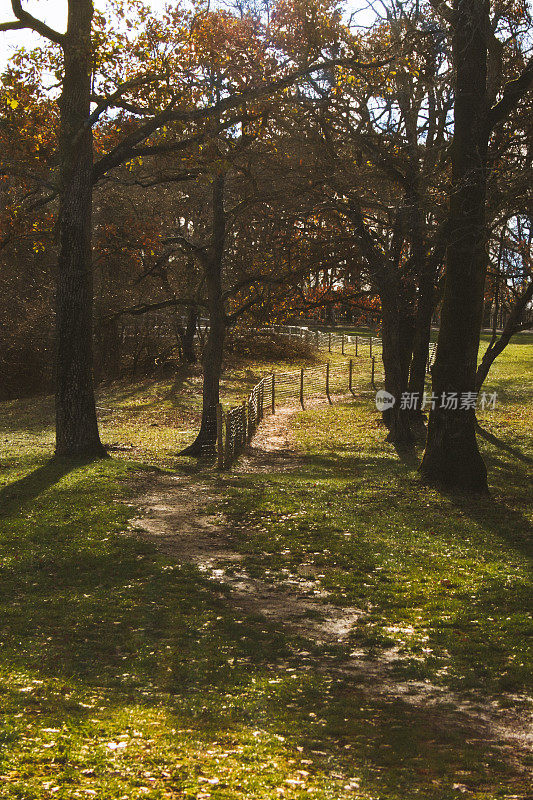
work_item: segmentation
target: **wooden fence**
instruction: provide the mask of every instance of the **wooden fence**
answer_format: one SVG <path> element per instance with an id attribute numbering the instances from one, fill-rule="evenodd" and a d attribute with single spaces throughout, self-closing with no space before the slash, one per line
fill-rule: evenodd
<path id="1" fill-rule="evenodd" d="M 323 332 L 300 326 L 278 325 L 272 325 L 262 329 L 302 340 L 309 344 L 321 349 L 328 349 L 329 353 L 339 352 L 343 355 L 352 355 L 357 357 L 365 352 L 371 357 L 382 355 L 382 338 L 364 334 L 349 334 L 330 332 Z M 425 370 L 429 373 L 434 362 L 436 351 L 436 343 L 430 343 L 428 349 L 428 356 Z"/>
<path id="2" fill-rule="evenodd" d="M 367 391 L 376 389 L 376 380 L 382 380 L 381 370 L 382 340 L 378 337 L 357 334 L 352 335 L 318 331 L 303 327 L 283 325 L 272 325 L 259 330 L 297 338 L 315 347 L 352 356 L 345 362 L 333 364 L 329 362 L 313 367 L 302 367 L 297 370 L 271 374 L 261 379 L 253 388 L 245 400 L 224 412 L 221 403 L 216 407 L 217 430 L 217 466 L 221 469 L 229 467 L 242 453 L 254 434 L 265 415 L 274 414 L 277 406 L 285 406 L 295 402 L 305 409 L 306 401 L 325 397 L 330 404 L 335 396 L 359 395 Z M 430 343 L 426 371 L 430 372 L 436 354 L 436 344 Z M 354 357 L 363 358 L 368 367 L 367 371 L 359 369 L 354 375 Z"/>
<path id="3" fill-rule="evenodd" d="M 368 360 L 368 374 L 354 374 L 353 359 L 333 365 L 328 362 L 315 367 L 302 367 L 297 370 L 271 374 L 263 378 L 253 387 L 246 400 L 224 412 L 221 403 L 216 408 L 217 430 L 217 464 L 220 469 L 229 467 L 244 450 L 256 431 L 264 416 L 275 413 L 277 407 L 298 404 L 305 410 L 307 400 L 325 398 L 331 404 L 336 396 L 357 395 L 375 388 L 376 372 L 376 358 L 373 354 Z"/>

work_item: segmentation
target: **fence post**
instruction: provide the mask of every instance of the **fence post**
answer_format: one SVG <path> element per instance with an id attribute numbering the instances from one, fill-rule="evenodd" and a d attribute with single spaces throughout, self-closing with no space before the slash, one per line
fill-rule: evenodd
<path id="1" fill-rule="evenodd" d="M 345 337 L 344 333 L 342 333 L 341 338 L 341 354 L 344 355 L 345 353 Z"/>
<path id="2" fill-rule="evenodd" d="M 222 412 L 222 407 L 220 403 L 217 403 L 216 408 L 217 441 L 217 468 L 222 469 L 224 465 L 223 429 Z"/>
<path id="3" fill-rule="evenodd" d="M 253 396 L 250 395 L 247 402 L 247 412 L 248 416 L 247 435 L 247 441 L 250 440 L 257 425 L 257 416 L 256 412 L 254 408 Z"/>
<path id="4" fill-rule="evenodd" d="M 259 420 L 258 421 L 263 419 L 264 415 L 264 379 L 262 379 L 260 383 L 259 396 L 260 412 L 258 416 L 259 416 Z"/>
<path id="5" fill-rule="evenodd" d="M 332 337 L 331 332 L 329 332 L 328 337 L 328 350 L 330 354 L 332 351 Z"/>
<path id="6" fill-rule="evenodd" d="M 275 414 L 275 374 L 273 371 L 272 376 L 272 414 Z"/>
<path id="7" fill-rule="evenodd" d="M 329 403 L 332 404 L 332 402 L 330 396 L 330 385 L 329 387 L 330 379 L 330 363 L 328 360 L 326 363 L 326 395 Z"/>
<path id="8" fill-rule="evenodd" d="M 302 366 L 300 373 L 300 403 L 303 410 L 304 408 L 304 369 Z"/>
<path id="9" fill-rule="evenodd" d="M 371 379 L 371 385 L 374 390 L 375 388 L 375 382 L 374 378 L 375 374 L 375 357 L 372 356 L 372 360 Z"/>
<path id="10" fill-rule="evenodd" d="M 372 334 L 370 337 L 370 350 L 369 352 L 371 358 L 372 356 Z"/>
<path id="11" fill-rule="evenodd" d="M 355 355 L 357 358 L 358 354 L 358 337 L 356 334 L 355 339 Z"/>

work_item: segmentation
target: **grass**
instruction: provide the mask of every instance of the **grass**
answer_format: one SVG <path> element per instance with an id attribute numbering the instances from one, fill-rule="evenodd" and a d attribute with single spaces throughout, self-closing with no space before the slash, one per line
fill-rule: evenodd
<path id="1" fill-rule="evenodd" d="M 220 478 L 205 470 L 199 474 L 218 489 L 249 573 L 281 580 L 296 579 L 302 563 L 312 568 L 315 586 L 339 604 L 356 606 L 362 613 L 346 647 L 319 646 L 292 633 L 287 627 L 237 610 L 222 582 L 186 564 L 177 564 L 128 530 L 135 513 L 132 488 L 148 467 L 194 475 L 195 466 L 175 453 L 191 437 L 198 420 L 198 374 L 110 387 L 100 394 L 104 440 L 122 447 L 115 458 L 92 464 L 47 461 L 52 442 L 50 402 L 45 398 L 3 404 L 0 459 L 0 594 L 1 614 L 0 689 L 4 714 L 0 735 L 0 798 L 191 798 L 221 800 L 276 798 L 443 800 L 460 797 L 490 800 L 528 793 L 527 779 L 509 754 L 451 705 L 437 710 L 389 693 L 375 694 L 371 677 L 345 675 L 340 668 L 350 651 L 369 664 L 396 654 L 395 673 L 397 682 L 425 681 L 523 712 L 531 675 L 530 470 L 531 463 L 530 344 L 511 345 L 489 378 L 499 397 L 497 409 L 480 414 L 481 443 L 490 472 L 492 499 L 440 494 L 419 484 L 412 454 L 402 460 L 385 439 L 370 399 L 297 413 L 293 443 L 304 455 L 291 475 L 234 473 Z M 289 368 L 290 363 L 234 362 L 225 379 L 228 403 L 239 397 L 264 372 Z"/>

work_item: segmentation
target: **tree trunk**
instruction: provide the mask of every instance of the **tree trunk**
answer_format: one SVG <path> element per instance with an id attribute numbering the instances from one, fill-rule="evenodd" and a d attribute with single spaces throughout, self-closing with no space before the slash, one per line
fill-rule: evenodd
<path id="1" fill-rule="evenodd" d="M 222 287 L 222 263 L 225 239 L 224 182 L 223 175 L 215 177 L 213 188 L 213 231 L 212 242 L 203 260 L 208 299 L 209 319 L 209 329 L 203 355 L 203 377 L 202 416 L 200 430 L 194 442 L 180 453 L 193 456 L 210 455 L 216 453 L 216 438 L 217 434 L 216 417 L 216 407 L 220 400 L 220 380 L 222 369 L 224 345 L 226 329 L 226 319 Z"/>
<path id="2" fill-rule="evenodd" d="M 197 306 L 190 306 L 188 311 L 187 322 L 184 330 L 180 334 L 183 357 L 186 362 L 190 364 L 195 364 L 197 361 L 197 357 L 194 345 L 194 340 L 196 332 L 197 321 L 198 315 L 197 310 Z"/>
<path id="3" fill-rule="evenodd" d="M 401 408 L 401 398 L 407 387 L 407 375 L 408 363 L 405 356 L 405 350 L 402 346 L 402 325 L 398 305 L 398 298 L 394 292 L 382 287 L 380 294 L 382 309 L 382 357 L 384 366 L 385 382 L 385 390 L 394 397 L 395 401 L 392 407 L 383 412 L 383 418 L 389 429 L 387 441 L 400 445 L 411 444 L 413 440 L 409 419 L 409 410 Z"/>
<path id="4" fill-rule="evenodd" d="M 194 442 L 182 451 L 183 455 L 199 456 L 204 455 L 213 455 L 216 451 L 216 407 L 220 400 L 220 380 L 222 369 L 224 344 L 226 331 L 225 314 L 222 298 L 220 269 L 215 266 L 206 273 L 210 324 L 203 356 L 202 418 L 199 432 Z"/>
<path id="5" fill-rule="evenodd" d="M 364 220 L 359 201 L 353 197 L 349 207 L 350 216 L 353 222 L 362 253 L 368 263 L 372 282 L 380 298 L 382 309 L 382 354 L 385 376 L 385 389 L 394 399 L 394 404 L 383 412 L 383 418 L 390 430 L 386 440 L 401 445 L 412 444 L 413 438 L 409 422 L 409 412 L 401 407 L 401 397 L 407 386 L 407 375 L 405 355 L 402 351 L 402 326 L 400 316 L 400 305 L 402 298 L 398 267 L 403 243 L 402 219 L 401 210 L 396 217 L 393 236 L 387 260 L 376 245 L 372 234 Z"/>
<path id="6" fill-rule="evenodd" d="M 486 267 L 485 244 L 486 171 L 488 137 L 486 92 L 488 7 L 484 0 L 456 0 L 454 7 L 454 38 L 453 51 L 456 73 L 452 175 L 445 285 L 436 360 L 433 369 L 433 393 L 438 399 L 430 412 L 425 453 L 420 469 L 423 478 L 433 484 L 481 492 L 488 492 L 486 468 L 478 448 L 475 433 L 475 408 L 449 408 L 439 402 L 443 395 L 471 393 L 476 391 L 476 368 L 482 317 Z"/>
<path id="7" fill-rule="evenodd" d="M 437 265 L 433 260 L 427 262 L 422 272 L 419 285 L 418 299 L 409 380 L 409 393 L 414 396 L 414 407 L 411 411 L 411 418 L 422 419 L 422 406 L 425 383 L 426 371 L 431 333 L 431 324 L 435 302 L 434 281 Z"/>
<path id="8" fill-rule="evenodd" d="M 490 344 L 484 354 L 476 373 L 476 391 L 480 390 L 485 380 L 494 361 L 503 351 L 513 336 L 520 328 L 520 322 L 525 309 L 533 297 L 533 282 L 531 282 L 518 299 L 513 307 L 499 339 L 492 339 Z"/>
<path id="9" fill-rule="evenodd" d="M 404 307 L 400 306 L 399 313 L 400 349 L 400 355 L 402 375 L 402 381 L 403 391 L 407 391 L 410 365 L 412 357 L 416 324 L 416 319 L 412 312 L 412 306 Z"/>
<path id="10" fill-rule="evenodd" d="M 80 133 L 90 114 L 91 77 L 92 71 L 91 27 L 93 8 L 90 0 L 71 0 L 69 4 L 67 37 L 64 47 L 64 76 L 60 106 L 60 144 L 61 158 L 59 231 L 60 235 L 56 304 L 56 456 L 99 458 L 106 453 L 99 436 L 94 397 L 92 337 L 92 246 L 91 237 L 93 145 L 91 128 Z"/>

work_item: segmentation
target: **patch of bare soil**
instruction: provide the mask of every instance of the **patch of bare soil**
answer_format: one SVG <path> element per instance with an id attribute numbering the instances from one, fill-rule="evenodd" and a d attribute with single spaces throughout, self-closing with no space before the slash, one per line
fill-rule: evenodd
<path id="1" fill-rule="evenodd" d="M 251 473 L 272 472 L 285 472 L 298 468 L 301 462 L 301 455 L 294 450 L 290 441 L 291 420 L 298 409 L 294 407 L 286 407 L 278 410 L 275 415 L 270 415 L 263 420 L 245 453 L 238 463 L 239 472 Z"/>
<path id="2" fill-rule="evenodd" d="M 270 580 L 268 574 L 261 578 L 249 576 L 244 566 L 242 554 L 238 551 L 234 532 L 218 508 L 222 496 L 218 477 L 205 475 L 201 479 L 160 474 L 144 480 L 144 489 L 137 499 L 140 514 L 132 523 L 135 534 L 152 542 L 166 555 L 181 564 L 193 564 L 229 589 L 231 601 L 237 610 L 247 614 L 260 615 L 277 628 L 306 640 L 310 646 L 347 644 L 351 629 L 361 613 L 359 609 L 332 605 L 315 577 L 313 565 L 301 565 L 297 573 L 280 578 L 278 574 Z M 364 651 L 352 651 L 348 660 L 334 662 L 325 654 L 316 656 L 301 649 L 302 669 L 313 669 L 337 674 L 362 686 L 370 696 L 388 700 L 399 700 L 432 711 L 434 724 L 441 718 L 474 731 L 479 741 L 501 748 L 502 757 L 519 767 L 523 756 L 531 751 L 533 740 L 532 717 L 524 712 L 523 698 L 516 698 L 518 711 L 486 699 L 472 699 L 427 682 L 398 679 L 391 670 L 403 656 L 393 648 L 371 659 Z M 289 471 L 297 469 L 304 456 L 291 445 L 291 419 L 297 408 L 284 408 L 265 420 L 232 474 Z"/>

